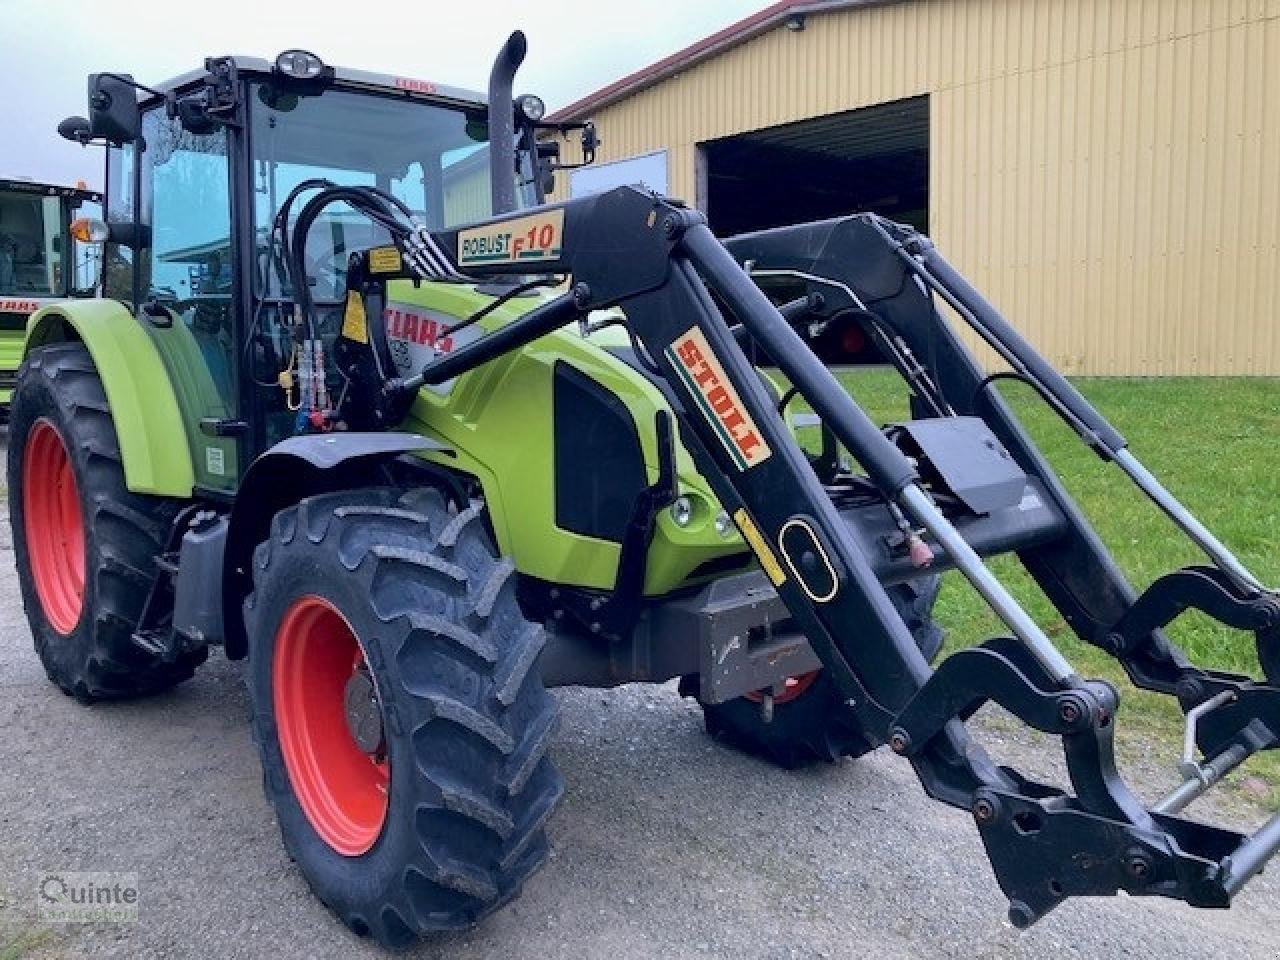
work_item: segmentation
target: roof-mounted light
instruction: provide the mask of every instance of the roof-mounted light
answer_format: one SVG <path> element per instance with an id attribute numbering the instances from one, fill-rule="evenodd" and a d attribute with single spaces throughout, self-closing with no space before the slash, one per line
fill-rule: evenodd
<path id="1" fill-rule="evenodd" d="M 517 98 L 516 105 L 519 114 L 527 121 L 531 123 L 538 123 L 546 116 L 546 106 L 541 98 L 531 94 L 526 94 Z"/>
<path id="2" fill-rule="evenodd" d="M 325 65 L 319 57 L 308 51 L 300 49 L 290 49 L 281 53 L 275 60 L 275 70 L 283 75 L 294 79 L 305 80 L 318 79 L 325 71 Z"/>

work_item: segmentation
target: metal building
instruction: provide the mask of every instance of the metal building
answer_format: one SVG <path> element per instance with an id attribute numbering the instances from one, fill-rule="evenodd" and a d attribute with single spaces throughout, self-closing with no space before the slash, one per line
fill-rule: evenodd
<path id="1" fill-rule="evenodd" d="M 560 191 L 577 193 L 637 180 L 698 205 L 721 234 L 870 208 L 923 227 L 1017 325 L 1067 373 L 1097 375 L 1280 375 L 1280 0 L 787 0 L 563 108 L 556 119 L 595 117 L 603 143 L 598 164 L 563 179 Z"/>

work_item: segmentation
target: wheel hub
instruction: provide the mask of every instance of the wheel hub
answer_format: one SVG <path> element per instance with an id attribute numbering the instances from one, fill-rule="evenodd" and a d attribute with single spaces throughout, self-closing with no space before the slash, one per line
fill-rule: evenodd
<path id="1" fill-rule="evenodd" d="M 23 508 L 29 567 L 35 590 L 48 623 L 61 635 L 69 635 L 80 621 L 84 605 L 86 577 L 86 532 L 76 477 L 66 442 L 50 420 L 41 418 L 33 424 L 26 442 L 23 464 Z"/>
<path id="2" fill-rule="evenodd" d="M 320 838 L 342 856 L 362 856 L 378 841 L 387 816 L 391 773 L 376 687 L 353 627 L 331 602 L 320 595 L 303 595 L 284 614 L 277 629 L 272 664 L 272 696 L 281 754 L 297 803 Z"/>
<path id="3" fill-rule="evenodd" d="M 344 694 L 344 712 L 349 733 L 361 751 L 371 755 L 384 753 L 384 735 L 380 707 L 375 686 L 367 668 L 363 664 L 352 673 L 346 684 Z"/>

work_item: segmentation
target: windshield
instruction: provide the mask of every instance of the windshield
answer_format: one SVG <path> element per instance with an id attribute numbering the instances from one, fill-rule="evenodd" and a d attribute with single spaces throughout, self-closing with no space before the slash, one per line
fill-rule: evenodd
<path id="1" fill-rule="evenodd" d="M 0 189 L 0 295 L 59 296 L 63 295 L 62 251 L 65 245 L 61 199 L 29 191 Z"/>
<path id="2" fill-rule="evenodd" d="M 300 96 L 268 84 L 255 84 L 251 101 L 251 145 L 255 192 L 255 224 L 259 241 L 259 286 L 267 296 L 282 296 L 284 280 L 266 255 L 268 234 L 277 211 L 292 189 L 307 179 L 324 178 L 339 184 L 376 186 L 397 196 L 433 230 L 488 218 L 491 214 L 489 151 L 485 111 L 438 106 L 414 99 L 330 90 L 319 96 Z M 314 282 L 313 293 L 317 300 L 336 300 L 344 294 L 347 257 L 354 251 L 389 242 L 387 232 L 344 205 L 331 206 L 309 231 L 304 258 Z M 523 206 L 535 203 L 531 177 L 515 173 L 518 199 Z M 310 195 L 305 192 L 291 207 L 294 217 Z"/>

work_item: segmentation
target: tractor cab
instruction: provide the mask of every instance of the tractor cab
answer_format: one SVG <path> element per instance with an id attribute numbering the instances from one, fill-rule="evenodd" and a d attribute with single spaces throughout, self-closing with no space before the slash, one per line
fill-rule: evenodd
<path id="1" fill-rule="evenodd" d="M 97 281 L 99 248 L 72 236 L 71 223 L 84 204 L 99 205 L 102 196 L 81 184 L 71 187 L 20 179 L 0 179 L 0 408 L 7 408 L 22 353 L 28 316 L 52 301 L 92 293 Z"/>
<path id="2" fill-rule="evenodd" d="M 372 187 L 396 198 L 425 228 L 437 230 L 490 217 L 494 212 L 541 203 L 559 167 L 559 143 L 545 135 L 583 128 L 587 157 L 595 146 L 589 125 L 547 125 L 541 99 L 511 94 L 511 69 L 496 68 L 490 96 L 417 78 L 390 76 L 330 66 L 306 51 L 290 50 L 271 61 L 242 57 L 211 58 L 198 70 L 151 89 L 117 73 L 90 77 L 90 119 L 68 118 L 59 129 L 67 139 L 107 144 L 105 221 L 98 232 L 105 245 L 104 296 L 129 305 L 154 341 L 176 384 L 192 451 L 197 451 L 196 486 L 211 493 L 234 491 L 245 467 L 260 452 L 297 433 L 330 427 L 300 390 L 337 397 L 343 386 L 331 352 L 341 324 L 348 260 L 357 251 L 391 242 L 385 227 L 348 207 L 330 207 L 308 229 L 301 252 L 318 335 L 303 354 L 294 323 L 298 297 L 287 268 L 289 218 L 322 186 Z"/>

